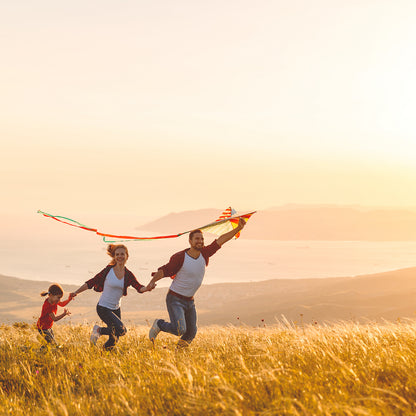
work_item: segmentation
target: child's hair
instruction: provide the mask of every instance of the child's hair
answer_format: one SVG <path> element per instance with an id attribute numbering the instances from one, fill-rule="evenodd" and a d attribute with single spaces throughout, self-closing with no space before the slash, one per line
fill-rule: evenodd
<path id="1" fill-rule="evenodd" d="M 122 244 L 109 244 L 107 248 L 107 254 L 112 257 L 112 259 L 109 265 L 114 265 L 116 264 L 115 257 L 115 251 L 120 248 L 121 248 L 125 249 L 126 253 L 126 259 L 128 259 L 129 255 L 128 250 L 126 246 Z"/>
<path id="2" fill-rule="evenodd" d="M 48 291 L 44 291 L 40 294 L 41 296 L 52 295 L 57 295 L 62 296 L 64 292 L 63 291 L 62 287 L 58 284 L 52 284 L 48 289 Z"/>

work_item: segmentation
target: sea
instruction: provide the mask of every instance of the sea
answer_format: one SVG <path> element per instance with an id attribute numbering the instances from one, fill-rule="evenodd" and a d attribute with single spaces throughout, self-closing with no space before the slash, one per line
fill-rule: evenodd
<path id="1" fill-rule="evenodd" d="M 211 259 L 205 275 L 204 284 L 252 282 L 274 279 L 295 279 L 328 278 L 362 275 L 388 271 L 416 266 L 416 241 L 391 241 L 385 242 L 363 241 L 290 241 L 246 240 L 241 237 L 225 244 Z M 0 274 L 25 279 L 79 285 L 94 275 L 108 264 L 109 258 L 106 252 L 106 245 L 97 235 L 77 230 L 68 238 L 64 235 L 52 235 L 10 236 L 0 242 Z M 126 265 L 136 276 L 141 283 L 146 284 L 151 278 L 151 273 L 167 262 L 172 254 L 188 246 L 187 236 L 175 239 L 131 242 L 126 243 L 130 256 Z M 157 286 L 163 287 L 168 285 L 170 279 L 162 279 Z M 206 244 L 216 238 L 205 236 Z"/>

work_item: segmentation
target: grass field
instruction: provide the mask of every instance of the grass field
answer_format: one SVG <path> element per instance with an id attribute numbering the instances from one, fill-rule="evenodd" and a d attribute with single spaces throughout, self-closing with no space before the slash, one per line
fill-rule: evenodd
<path id="1" fill-rule="evenodd" d="M 154 349 L 148 340 L 146 327 L 131 327 L 114 352 L 104 352 L 101 347 L 104 340 L 100 339 L 96 347 L 89 346 L 90 326 L 57 324 L 54 328 L 56 338 L 63 346 L 42 352 L 35 328 L 22 324 L 0 326 L 0 413 L 4 415 L 254 415 L 415 415 L 416 408 L 416 324 L 410 322 L 379 325 L 358 325 L 346 323 L 325 327 L 312 325 L 303 327 L 284 325 L 276 327 L 208 327 L 200 329 L 194 342 L 186 349 L 176 350 L 176 337 L 160 333 Z"/>

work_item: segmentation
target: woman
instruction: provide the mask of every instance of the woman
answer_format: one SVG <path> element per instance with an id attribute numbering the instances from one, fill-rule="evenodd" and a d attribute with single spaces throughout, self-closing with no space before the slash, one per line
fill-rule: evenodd
<path id="1" fill-rule="evenodd" d="M 94 288 L 95 291 L 102 293 L 97 305 L 97 314 L 108 327 L 101 327 L 94 325 L 90 340 L 95 345 L 100 335 L 107 335 L 110 337 L 104 345 L 105 350 L 111 350 L 115 345 L 120 337 L 126 334 L 127 330 L 121 320 L 120 307 L 120 303 L 121 297 L 127 295 L 127 287 L 132 286 L 140 293 L 153 290 L 140 284 L 131 271 L 126 268 L 125 264 L 129 256 L 127 246 L 110 244 L 107 249 L 107 253 L 112 259 L 108 266 L 91 279 L 87 281 L 78 289 L 69 296 L 74 297 L 80 293 L 88 289 Z"/>

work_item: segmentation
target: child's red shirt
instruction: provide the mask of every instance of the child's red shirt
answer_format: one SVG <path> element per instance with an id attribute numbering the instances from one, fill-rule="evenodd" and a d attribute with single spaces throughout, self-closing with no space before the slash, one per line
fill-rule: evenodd
<path id="1" fill-rule="evenodd" d="M 70 299 L 66 300 L 68 301 L 58 302 L 59 303 L 53 305 L 46 299 L 43 305 L 41 315 L 37 322 L 37 328 L 46 330 L 51 328 L 54 322 L 50 316 L 51 312 L 52 313 L 56 314 L 58 305 L 61 306 L 66 306 L 68 302 L 69 304 Z"/>

